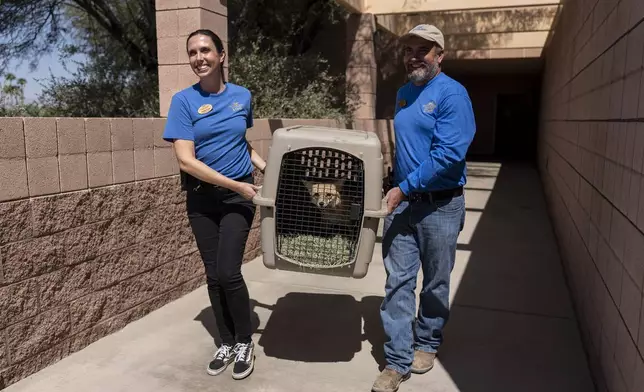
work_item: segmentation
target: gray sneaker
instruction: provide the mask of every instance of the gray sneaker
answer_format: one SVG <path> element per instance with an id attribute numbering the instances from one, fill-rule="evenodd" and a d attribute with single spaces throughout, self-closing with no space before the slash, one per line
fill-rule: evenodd
<path id="1" fill-rule="evenodd" d="M 399 373 L 393 369 L 385 368 L 378 377 L 375 381 L 372 388 L 372 392 L 394 392 L 398 391 L 400 384 L 410 378 L 410 372 L 405 375 Z"/>
<path id="2" fill-rule="evenodd" d="M 244 379 L 251 374 L 254 368 L 254 361 L 255 357 L 254 352 L 254 342 L 248 343 L 240 343 L 236 344 L 234 351 L 235 355 L 233 372 L 232 375 L 233 379 L 238 380 Z"/>
<path id="3" fill-rule="evenodd" d="M 234 356 L 233 347 L 229 345 L 224 344 L 215 352 L 213 360 L 209 364 L 207 368 L 207 374 L 214 376 L 218 375 L 224 371 L 230 363 L 234 360 Z"/>

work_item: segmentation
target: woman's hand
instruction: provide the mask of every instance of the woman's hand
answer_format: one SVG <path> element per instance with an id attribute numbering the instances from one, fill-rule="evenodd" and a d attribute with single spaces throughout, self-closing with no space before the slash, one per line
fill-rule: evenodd
<path id="1" fill-rule="evenodd" d="M 238 182 L 238 184 L 235 190 L 238 193 L 247 200 L 252 200 L 255 195 L 256 195 L 258 190 L 259 190 L 259 187 L 253 184 L 251 184 L 243 182 Z"/>
<path id="2" fill-rule="evenodd" d="M 185 172 L 205 182 L 223 187 L 231 190 L 239 194 L 247 200 L 252 200 L 257 193 L 259 187 L 249 183 L 236 181 L 222 175 L 195 158 L 194 145 L 193 141 L 177 140 L 173 143 L 180 169 Z M 262 160 L 261 165 L 266 166 Z"/>

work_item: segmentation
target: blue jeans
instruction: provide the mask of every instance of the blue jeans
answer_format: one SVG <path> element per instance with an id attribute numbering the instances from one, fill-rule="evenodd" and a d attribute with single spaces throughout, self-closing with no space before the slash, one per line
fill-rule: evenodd
<path id="1" fill-rule="evenodd" d="M 385 218 L 382 247 L 385 268 L 387 275 L 385 290 L 385 296 L 380 309 L 380 313 L 386 337 L 384 348 L 387 367 L 407 375 L 412 363 L 415 349 L 435 353 L 442 342 L 442 331 L 449 317 L 449 300 L 450 276 L 455 260 L 457 239 L 464 226 L 465 214 L 465 201 L 462 195 L 443 201 L 410 203 L 404 200 L 394 212 Z M 416 298 L 415 294 L 417 275 L 422 265 L 423 275 L 422 288 L 419 299 L 419 309 L 416 316 Z"/>

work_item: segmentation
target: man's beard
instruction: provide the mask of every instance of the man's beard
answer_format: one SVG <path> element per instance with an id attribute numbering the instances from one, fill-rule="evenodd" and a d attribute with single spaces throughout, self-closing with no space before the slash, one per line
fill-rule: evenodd
<path id="1" fill-rule="evenodd" d="M 426 63 L 422 63 L 420 67 L 415 69 L 408 73 L 408 78 L 411 82 L 416 83 L 427 83 L 437 75 L 439 71 L 439 67 L 438 63 L 434 63 L 430 65 Z"/>

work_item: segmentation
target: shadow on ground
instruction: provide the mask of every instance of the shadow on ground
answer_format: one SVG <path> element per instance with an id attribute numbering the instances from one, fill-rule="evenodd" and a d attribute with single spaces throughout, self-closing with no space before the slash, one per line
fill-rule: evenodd
<path id="1" fill-rule="evenodd" d="M 580 336 L 547 212 L 537 171 L 532 165 L 487 163 L 471 164 L 467 194 L 468 203 L 466 228 L 459 239 L 457 262 L 453 275 L 453 296 L 451 317 L 445 330 L 445 342 L 439 353 L 440 369 L 435 369 L 422 380 L 416 376 L 400 390 L 411 390 L 415 382 L 427 383 L 427 391 L 494 392 L 587 392 L 594 391 Z M 254 330 L 260 335 L 257 342 L 266 356 L 290 361 L 316 363 L 350 362 L 361 349 L 365 340 L 372 346 L 373 370 L 384 368 L 383 345 L 385 341 L 379 314 L 382 296 L 366 296 L 358 301 L 353 295 L 341 294 L 289 292 L 271 306 L 252 300 Z M 217 335 L 211 310 L 207 308 L 197 317 L 216 340 Z M 271 311 L 262 330 L 255 309 L 261 307 Z"/>
<path id="2" fill-rule="evenodd" d="M 450 321 L 445 331 L 445 342 L 439 353 L 440 362 L 461 392 L 535 392 L 539 391 L 560 392 L 587 392 L 594 391 L 576 320 L 544 198 L 539 175 L 534 165 L 525 163 L 488 163 L 478 162 L 468 168 L 469 185 L 466 194 L 471 200 L 466 219 L 476 222 L 471 233 L 463 233 L 459 241 L 458 249 L 464 261 L 454 273 L 460 276 L 452 302 Z"/>
<path id="3" fill-rule="evenodd" d="M 301 362 L 349 362 L 362 348 L 362 342 L 366 340 L 371 344 L 375 365 L 380 369 L 384 368 L 384 356 L 383 352 L 384 334 L 380 321 L 379 310 L 383 297 L 377 296 L 367 296 L 358 301 L 352 295 L 291 292 L 279 299 L 275 305 L 267 305 L 252 299 L 251 301 L 253 332 L 261 335 L 257 343 L 262 348 L 266 356 L 285 360 Z M 209 307 L 202 310 L 195 320 L 200 321 L 219 346 L 220 340 L 212 309 Z M 262 307 L 272 312 L 264 328 L 259 328 L 260 323 L 255 307 Z"/>

